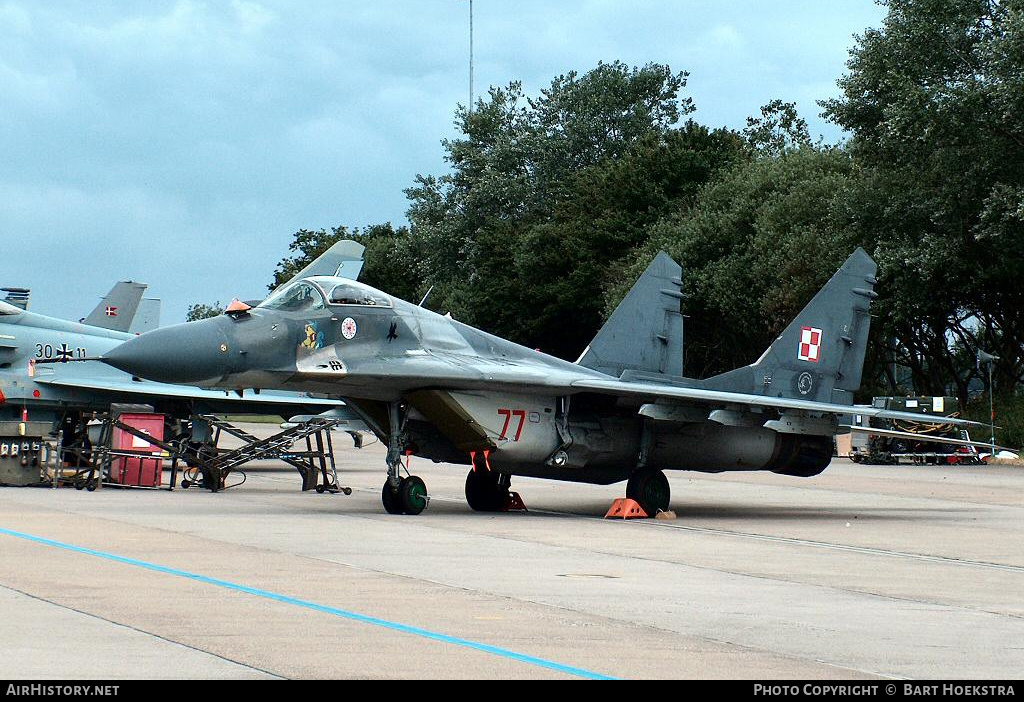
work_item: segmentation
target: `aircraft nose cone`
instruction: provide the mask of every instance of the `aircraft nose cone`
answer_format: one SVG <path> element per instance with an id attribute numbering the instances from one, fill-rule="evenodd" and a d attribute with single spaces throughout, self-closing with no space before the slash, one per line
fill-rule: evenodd
<path id="1" fill-rule="evenodd" d="M 230 342 L 224 331 L 221 318 L 213 318 L 158 329 L 145 333 L 114 348 L 104 355 L 104 362 L 134 376 L 160 382 L 194 384 L 220 379 L 228 372 L 231 353 Z"/>

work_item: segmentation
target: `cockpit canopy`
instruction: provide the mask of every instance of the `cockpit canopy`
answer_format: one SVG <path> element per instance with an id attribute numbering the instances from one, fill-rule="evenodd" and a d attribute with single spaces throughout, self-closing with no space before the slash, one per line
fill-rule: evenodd
<path id="1" fill-rule="evenodd" d="M 393 303 L 390 297 L 370 287 L 354 281 L 337 277 L 318 276 L 293 283 L 278 290 L 257 306 L 261 308 L 290 312 L 314 311 L 324 309 L 326 304 L 335 305 L 354 305 L 391 308 Z"/>
<path id="2" fill-rule="evenodd" d="M 368 306 L 391 307 L 391 301 L 387 296 L 370 288 L 359 286 L 346 282 L 334 286 L 329 295 L 329 304 L 361 305 Z"/>
<path id="3" fill-rule="evenodd" d="M 291 312 L 320 310 L 325 308 L 323 293 L 315 286 L 304 281 L 299 282 L 277 291 L 259 305 L 260 308 Z"/>

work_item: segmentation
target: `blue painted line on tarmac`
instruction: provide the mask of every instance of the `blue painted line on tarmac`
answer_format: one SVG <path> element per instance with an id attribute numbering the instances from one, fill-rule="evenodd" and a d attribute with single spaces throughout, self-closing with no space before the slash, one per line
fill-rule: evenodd
<path id="1" fill-rule="evenodd" d="M 340 617 L 362 623 L 439 642 L 476 650 L 511 660 L 587 679 L 598 680 L 612 680 L 616 678 L 490 645 L 439 633 L 424 629 L 290 597 L 276 593 L 114 554 L 73 545 L 0 527 L 1 534 L 65 550 L 108 560 L 231 590 Z"/>

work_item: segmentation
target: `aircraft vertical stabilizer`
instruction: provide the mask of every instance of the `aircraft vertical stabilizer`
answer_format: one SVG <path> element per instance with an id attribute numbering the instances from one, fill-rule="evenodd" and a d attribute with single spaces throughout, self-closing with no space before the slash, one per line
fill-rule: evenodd
<path id="1" fill-rule="evenodd" d="M 577 362 L 581 366 L 619 377 L 626 370 L 677 376 L 682 376 L 683 336 L 683 324 L 680 310 L 682 269 L 668 254 L 660 252 L 619 305 Z"/>
<path id="2" fill-rule="evenodd" d="M 162 302 L 157 298 L 144 298 L 140 301 L 137 313 L 128 330 L 130 333 L 140 334 L 155 329 L 159 327 Z"/>
<path id="3" fill-rule="evenodd" d="M 100 327 L 115 331 L 128 332 L 134 320 L 147 285 L 130 281 L 123 281 L 117 283 L 86 318 L 82 320 L 84 324 Z"/>
<path id="4" fill-rule="evenodd" d="M 860 385 L 870 323 L 869 304 L 878 295 L 874 292 L 876 264 L 863 249 L 858 248 L 830 280 L 753 365 L 731 371 L 704 381 L 704 387 L 709 389 L 842 404 L 853 404 L 853 394 Z"/>
<path id="5" fill-rule="evenodd" d="M 275 291 L 293 282 L 315 276 L 335 276 L 357 280 L 362 268 L 365 248 L 362 244 L 352 240 L 339 240 L 318 257 L 285 283 L 277 287 Z"/>
<path id="6" fill-rule="evenodd" d="M 0 291 L 5 292 L 6 295 L 3 301 L 21 309 L 27 311 L 30 297 L 30 290 L 25 288 L 0 288 Z"/>

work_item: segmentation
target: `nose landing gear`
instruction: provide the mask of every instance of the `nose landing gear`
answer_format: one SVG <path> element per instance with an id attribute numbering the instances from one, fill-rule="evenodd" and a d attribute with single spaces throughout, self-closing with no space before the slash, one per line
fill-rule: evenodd
<path id="1" fill-rule="evenodd" d="M 386 481 L 382 489 L 382 502 L 385 509 L 389 514 L 402 514 L 417 515 L 423 512 L 429 502 L 429 498 L 424 481 L 419 476 L 411 475 L 399 479 L 399 485 L 396 490 L 392 485 L 390 479 Z"/>
<path id="2" fill-rule="evenodd" d="M 429 496 L 424 482 L 420 477 L 413 475 L 401 476 L 404 420 L 400 405 L 396 403 L 389 403 L 389 422 L 387 463 L 388 477 L 382 488 L 382 503 L 387 513 L 417 515 L 423 512 L 429 503 Z"/>

